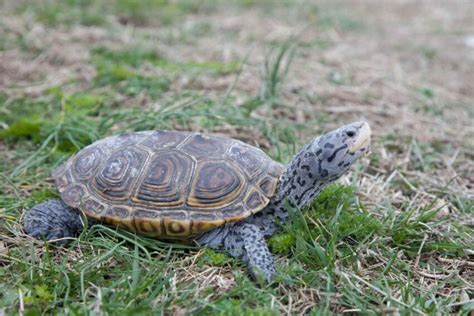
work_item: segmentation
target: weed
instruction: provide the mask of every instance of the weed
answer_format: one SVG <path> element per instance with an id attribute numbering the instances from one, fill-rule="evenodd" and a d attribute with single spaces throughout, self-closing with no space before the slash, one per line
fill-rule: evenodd
<path id="1" fill-rule="evenodd" d="M 294 57 L 294 48 L 288 43 L 287 43 L 277 48 L 273 48 L 268 52 L 265 60 L 263 80 L 264 80 L 264 85 L 261 90 L 260 98 L 262 102 L 266 102 L 273 104 L 277 100 L 281 93 L 280 89 L 288 73 L 292 61 Z"/>
<path id="2" fill-rule="evenodd" d="M 201 266 L 203 266 L 206 264 L 218 266 L 222 266 L 229 263 L 232 259 L 225 254 L 220 252 L 217 252 L 211 249 L 206 248 L 203 253 L 199 263 L 197 263 Z"/>

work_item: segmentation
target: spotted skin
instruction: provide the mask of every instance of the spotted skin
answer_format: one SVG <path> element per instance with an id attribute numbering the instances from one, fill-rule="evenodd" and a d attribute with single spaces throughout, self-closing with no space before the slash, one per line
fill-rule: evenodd
<path id="1" fill-rule="evenodd" d="M 278 188 L 274 196 L 269 196 L 270 201 L 264 209 L 252 215 L 237 222 L 224 222 L 219 226 L 199 235 L 193 239 L 197 244 L 226 252 L 230 255 L 243 261 L 248 267 L 251 275 L 262 274 L 266 280 L 271 281 L 276 271 L 275 264 L 265 240 L 277 231 L 280 224 L 288 220 L 288 214 L 285 208 L 286 202 L 296 208 L 304 208 L 328 185 L 344 174 L 357 159 L 369 151 L 370 129 L 366 123 L 357 122 L 342 127 L 319 137 L 307 144 L 295 155 L 279 178 Z M 51 239 L 75 236 L 82 228 L 79 212 L 58 200 L 50 200 L 34 207 L 28 212 L 25 218 L 25 232 L 37 238 Z M 89 160 L 85 160 L 79 168 L 91 168 Z M 142 225 L 145 232 L 149 229 L 144 218 Z M 62 178 L 65 182 L 69 181 L 67 173 Z M 266 193 L 264 181 L 260 185 Z M 187 150 L 197 150 L 193 147 Z M 259 170 L 252 170 L 254 174 Z M 209 146 L 216 144 L 205 144 Z"/>
<path id="2" fill-rule="evenodd" d="M 52 240 L 56 240 L 56 244 L 61 246 L 65 245 L 69 242 L 68 238 L 75 237 L 83 228 L 83 224 L 78 211 L 68 206 L 62 200 L 49 200 L 35 206 L 27 212 L 24 221 L 24 230 L 31 236 L 39 239 Z"/>
<path id="3" fill-rule="evenodd" d="M 225 225 L 209 232 L 200 237 L 197 241 L 198 245 L 207 246 L 214 249 L 224 251 L 248 265 L 250 274 L 255 277 L 261 273 L 267 281 L 271 281 L 272 276 L 276 273 L 273 257 L 268 248 L 261 227 L 256 225 L 244 222 L 240 222 Z"/>

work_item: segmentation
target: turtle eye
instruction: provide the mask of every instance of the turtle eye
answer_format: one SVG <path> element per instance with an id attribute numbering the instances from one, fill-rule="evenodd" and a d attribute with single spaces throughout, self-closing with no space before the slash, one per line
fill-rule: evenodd
<path id="1" fill-rule="evenodd" d="M 350 137 L 354 137 L 356 133 L 354 130 L 347 130 L 346 133 L 347 136 Z"/>

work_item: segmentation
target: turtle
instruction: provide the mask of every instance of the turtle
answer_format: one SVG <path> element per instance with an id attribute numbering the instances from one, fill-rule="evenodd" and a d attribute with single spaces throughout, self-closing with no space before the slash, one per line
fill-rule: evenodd
<path id="1" fill-rule="evenodd" d="M 163 130 L 132 132 L 111 136 L 95 142 L 81 150 L 53 172 L 53 177 L 60 194 L 60 199 L 52 199 L 33 206 L 24 217 L 24 229 L 27 234 L 38 239 L 50 240 L 64 245 L 83 230 L 84 215 L 95 223 L 113 226 L 159 239 L 188 242 L 225 252 L 245 263 L 251 276 L 261 275 L 270 282 L 276 272 L 274 260 L 265 240 L 274 234 L 288 218 L 288 208 L 301 209 L 310 204 L 323 188 L 342 176 L 358 158 L 369 152 L 371 131 L 368 123 L 361 121 L 348 124 L 313 139 L 299 150 L 286 166 L 272 159 L 260 149 L 239 140 L 205 133 Z"/>

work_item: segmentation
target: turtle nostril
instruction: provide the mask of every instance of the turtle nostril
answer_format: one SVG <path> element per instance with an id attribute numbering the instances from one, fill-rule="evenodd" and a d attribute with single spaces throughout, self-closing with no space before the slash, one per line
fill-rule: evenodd
<path id="1" fill-rule="evenodd" d="M 348 137 L 352 137 L 355 136 L 356 132 L 353 130 L 348 130 L 350 131 L 346 131 L 346 133 Z"/>

